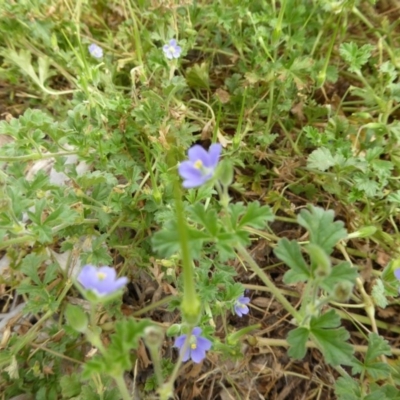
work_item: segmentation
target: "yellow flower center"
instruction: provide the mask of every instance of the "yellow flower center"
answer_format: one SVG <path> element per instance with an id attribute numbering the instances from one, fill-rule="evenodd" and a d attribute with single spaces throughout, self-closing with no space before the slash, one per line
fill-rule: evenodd
<path id="1" fill-rule="evenodd" d="M 102 272 L 98 272 L 97 275 L 99 280 L 101 280 L 101 281 L 105 279 L 106 278 L 106 274 Z"/>
<path id="2" fill-rule="evenodd" d="M 194 167 L 197 169 L 201 169 L 203 166 L 203 164 L 201 160 L 198 160 L 194 163 Z"/>
<path id="3" fill-rule="evenodd" d="M 193 350 L 197 348 L 197 344 L 196 343 L 192 343 L 191 345 L 191 349 L 193 349 Z"/>

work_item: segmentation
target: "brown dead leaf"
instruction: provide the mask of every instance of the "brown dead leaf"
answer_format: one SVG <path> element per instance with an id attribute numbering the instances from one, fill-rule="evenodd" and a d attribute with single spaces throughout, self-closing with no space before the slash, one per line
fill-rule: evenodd
<path id="1" fill-rule="evenodd" d="M 296 116 L 297 117 L 299 121 L 304 121 L 305 119 L 304 113 L 303 112 L 304 104 L 301 102 L 300 102 L 293 106 L 291 110 L 292 114 Z"/>
<path id="2" fill-rule="evenodd" d="M 391 256 L 386 253 L 382 251 L 378 251 L 377 253 L 376 262 L 382 267 L 386 267 L 390 260 L 391 260 Z"/>
<path id="3" fill-rule="evenodd" d="M 162 284 L 164 293 L 167 294 L 178 295 L 178 291 L 172 286 L 168 283 L 167 282 L 163 282 Z"/>
<path id="4" fill-rule="evenodd" d="M 253 299 L 252 298 L 252 303 L 257 306 L 261 308 L 266 308 L 270 305 L 271 301 L 272 300 L 265 297 L 258 297 Z"/>
<path id="5" fill-rule="evenodd" d="M 197 364 L 193 363 L 193 367 L 189 372 L 185 374 L 185 379 L 190 378 L 198 378 L 200 375 L 202 369 L 203 363 L 201 363 Z"/>
<path id="6" fill-rule="evenodd" d="M 388 307 L 384 309 L 377 307 L 377 312 L 378 316 L 382 319 L 385 319 L 394 317 L 398 315 L 398 313 L 394 307 Z"/>
<path id="7" fill-rule="evenodd" d="M 222 104 L 225 104 L 229 102 L 230 100 L 230 94 L 226 91 L 224 89 L 218 88 L 215 93 L 216 96 Z"/>
<path id="8" fill-rule="evenodd" d="M 230 144 L 232 143 L 232 140 L 225 139 L 227 138 L 222 134 L 220 130 L 218 128 L 217 137 L 219 142 L 223 148 L 225 148 Z"/>
<path id="9" fill-rule="evenodd" d="M 138 358 L 140 362 L 143 367 L 143 369 L 147 369 L 148 366 L 152 363 L 147 354 L 145 346 L 143 342 L 141 341 L 140 340 L 139 345 L 137 352 Z"/>
<path id="10" fill-rule="evenodd" d="M 204 126 L 201 133 L 201 140 L 207 140 L 211 139 L 213 130 L 214 122 L 214 120 L 212 119 L 208 121 Z"/>
<path id="11" fill-rule="evenodd" d="M 372 266 L 372 261 L 369 259 L 367 259 L 363 262 L 359 262 L 359 265 L 363 265 L 363 268 L 360 269 L 360 275 L 364 282 L 368 282 L 371 280 L 373 267 Z"/>

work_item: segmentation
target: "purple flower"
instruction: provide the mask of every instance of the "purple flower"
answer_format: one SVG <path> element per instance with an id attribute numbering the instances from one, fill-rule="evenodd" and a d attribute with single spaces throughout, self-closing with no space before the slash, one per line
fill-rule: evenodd
<path id="1" fill-rule="evenodd" d="M 397 279 L 400 280 L 400 268 L 399 268 L 395 270 L 394 269 L 394 274 Z"/>
<path id="2" fill-rule="evenodd" d="M 210 349 L 212 345 L 211 341 L 205 338 L 200 336 L 202 329 L 196 326 L 193 330 L 189 340 L 189 344 L 187 349 L 182 359 L 185 363 L 190 357 L 194 363 L 200 363 L 206 356 L 206 352 Z M 188 335 L 184 334 L 176 338 L 174 346 L 178 348 L 182 351 L 185 342 Z"/>
<path id="3" fill-rule="evenodd" d="M 118 290 L 127 284 L 128 280 L 126 277 L 116 278 L 116 273 L 115 269 L 107 266 L 105 266 L 98 268 L 92 265 L 85 265 L 82 269 L 78 277 L 78 280 L 85 289 L 94 291 L 101 296 L 110 294 Z"/>
<path id="4" fill-rule="evenodd" d="M 180 176 L 184 179 L 183 186 L 186 188 L 191 188 L 200 186 L 213 177 L 216 167 L 218 163 L 221 151 L 221 144 L 212 144 L 208 152 L 200 145 L 196 145 L 190 148 L 188 152 L 188 160 L 181 163 L 178 168 Z"/>
<path id="5" fill-rule="evenodd" d="M 236 314 L 240 317 L 249 313 L 249 309 L 247 305 L 250 301 L 250 298 L 248 297 L 240 296 L 236 301 L 234 305 L 234 309 Z"/>
<path id="6" fill-rule="evenodd" d="M 182 50 L 182 48 L 178 45 L 176 40 L 175 39 L 171 39 L 168 44 L 164 45 L 163 48 L 164 53 L 167 58 L 171 60 L 175 58 L 175 59 L 179 58 Z"/>
<path id="7" fill-rule="evenodd" d="M 95 58 L 99 59 L 103 57 L 103 49 L 99 46 L 98 45 L 93 43 L 94 44 L 89 45 L 88 48 L 90 54 Z"/>

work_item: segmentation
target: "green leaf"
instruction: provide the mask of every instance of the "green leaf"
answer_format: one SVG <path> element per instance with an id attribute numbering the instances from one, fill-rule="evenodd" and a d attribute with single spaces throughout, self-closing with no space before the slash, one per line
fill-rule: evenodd
<path id="1" fill-rule="evenodd" d="M 220 232 L 215 239 L 215 246 L 218 252 L 221 261 L 224 260 L 235 257 L 235 246 L 238 242 L 244 244 L 242 237 L 233 233 L 225 232 Z"/>
<path id="2" fill-rule="evenodd" d="M 291 330 L 287 336 L 287 340 L 290 345 L 290 347 L 288 351 L 288 355 L 296 359 L 302 359 L 305 355 L 307 350 L 306 345 L 309 335 L 309 330 L 304 327 L 298 327 L 298 328 Z"/>
<path id="3" fill-rule="evenodd" d="M 336 381 L 335 388 L 335 392 L 337 396 L 337 400 L 362 400 L 361 387 L 360 382 L 353 379 L 349 376 L 345 376 L 340 378 Z"/>
<path id="4" fill-rule="evenodd" d="M 260 202 L 256 201 L 249 204 L 245 212 L 242 216 L 237 226 L 240 229 L 244 228 L 248 226 L 255 228 L 260 229 L 264 228 L 268 222 L 274 221 L 274 216 L 270 207 L 268 206 L 260 206 Z"/>
<path id="5" fill-rule="evenodd" d="M 318 345 L 318 347 L 322 352 L 325 358 L 326 362 L 334 366 L 342 364 L 343 365 L 353 365 L 353 355 L 354 349 L 347 341 L 349 337 L 349 333 L 342 327 L 335 329 L 331 329 L 340 326 L 340 317 L 336 314 L 334 310 L 331 310 L 321 316 L 311 318 L 310 327 L 310 333 L 314 342 Z"/>
<path id="6" fill-rule="evenodd" d="M 320 329 L 335 328 L 339 326 L 340 324 L 340 318 L 338 314 L 333 310 L 329 310 L 328 312 L 317 317 L 313 317 L 310 324 L 311 329 Z"/>
<path id="7" fill-rule="evenodd" d="M 353 373 L 366 373 L 370 375 L 374 380 L 383 379 L 390 375 L 390 366 L 376 359 L 383 355 L 391 356 L 391 350 L 389 345 L 387 341 L 376 333 L 370 333 L 368 343 L 368 349 L 365 355 L 364 364 L 357 360 L 353 368 Z"/>
<path id="8" fill-rule="evenodd" d="M 366 44 L 359 48 L 353 41 L 349 43 L 345 43 L 341 44 L 339 50 L 340 54 L 345 61 L 350 64 L 349 71 L 354 72 L 359 72 L 362 66 L 367 63 L 367 62 L 371 56 L 371 53 L 374 48 L 375 47 L 369 44 Z"/>
<path id="9" fill-rule="evenodd" d="M 307 167 L 313 169 L 321 171 L 325 171 L 336 164 L 335 160 L 331 153 L 329 149 L 322 147 L 313 151 L 309 156 L 307 160 Z"/>
<path id="10" fill-rule="evenodd" d="M 386 308 L 388 304 L 388 300 L 385 294 L 385 288 L 382 280 L 381 279 L 377 279 L 374 283 L 374 285 L 371 293 L 374 300 L 375 304 L 384 309 Z"/>
<path id="11" fill-rule="evenodd" d="M 283 279 L 286 284 L 296 283 L 299 282 L 303 282 L 311 278 L 311 273 L 310 268 L 305 261 L 302 255 L 300 246 L 297 241 L 290 241 L 286 238 L 282 238 L 278 243 L 274 250 L 275 255 L 286 264 L 290 267 L 290 270 L 286 272 Z"/>
<path id="12" fill-rule="evenodd" d="M 347 231 L 343 227 L 344 225 L 342 221 L 334 221 L 334 214 L 333 210 L 323 210 L 322 208 L 309 205 L 310 211 L 303 209 L 298 216 L 298 223 L 309 231 L 310 235 L 310 242 L 318 245 L 324 249 L 330 255 L 337 242 L 347 236 Z"/>
<path id="13" fill-rule="evenodd" d="M 43 279 L 43 285 L 47 285 L 54 281 L 56 279 L 59 267 L 56 263 L 52 263 L 46 267 L 46 270 L 45 275 Z"/>
<path id="14" fill-rule="evenodd" d="M 388 296 L 394 297 L 398 296 L 399 292 L 399 287 L 400 283 L 394 274 L 395 270 L 400 268 L 400 259 L 392 259 L 384 269 L 381 274 L 381 278 L 384 284 L 385 290 L 385 295 Z"/>
<path id="15" fill-rule="evenodd" d="M 68 323 L 72 328 L 78 332 L 84 333 L 87 329 L 88 323 L 88 318 L 85 312 L 79 307 L 68 303 L 65 312 L 65 316 Z"/>
<path id="16" fill-rule="evenodd" d="M 97 171 L 91 172 L 86 172 L 84 175 L 77 177 L 77 182 L 80 188 L 83 190 L 90 188 L 94 186 L 102 183 L 106 183 L 113 186 L 117 186 L 118 182 L 115 176 L 110 173 L 102 171 Z"/>
<path id="17" fill-rule="evenodd" d="M 378 383 L 374 383 L 376 382 L 370 384 L 370 389 L 371 395 L 366 396 L 364 400 L 371 400 L 370 396 L 375 395 L 380 396 L 376 399 L 378 400 L 398 400 L 400 397 L 400 390 L 395 387 L 385 382 L 386 383 L 382 386 Z"/>
<path id="18" fill-rule="evenodd" d="M 241 215 L 246 212 L 246 207 L 242 202 L 238 202 L 236 203 L 230 203 L 228 207 L 229 211 L 229 214 L 231 222 L 233 229 L 237 230 L 237 225 Z"/>
<path id="19" fill-rule="evenodd" d="M 75 218 L 77 214 L 75 211 L 71 210 L 68 206 L 64 205 L 60 205 L 59 207 L 46 218 L 43 224 L 49 226 L 54 226 L 57 224 L 62 222 L 64 224 L 68 222 L 74 222 Z"/>
<path id="20" fill-rule="evenodd" d="M 27 276 L 37 285 L 41 285 L 41 281 L 38 275 L 38 270 L 47 259 L 47 255 L 39 255 L 32 253 L 24 258 L 22 262 L 20 267 L 20 271 Z"/>
<path id="21" fill-rule="evenodd" d="M 162 230 L 154 234 L 152 238 L 152 243 L 154 250 L 158 252 L 161 257 L 167 258 L 180 251 L 180 244 L 177 225 L 176 221 L 168 221 Z M 193 257 L 199 254 L 204 240 L 208 240 L 212 239 L 205 233 L 191 228 L 187 228 L 188 237 L 190 242 L 190 249 Z"/>
<path id="22" fill-rule="evenodd" d="M 119 321 L 116 325 L 115 332 L 111 337 L 111 343 L 105 352 L 101 356 L 97 356 L 86 362 L 83 373 L 83 378 L 88 378 L 93 374 L 107 372 L 108 375 L 115 376 L 121 375 L 124 371 L 132 368 L 131 355 L 130 350 L 137 349 L 139 340 L 144 334 L 144 330 L 152 324 L 147 320 L 142 320 L 138 322 L 131 318 Z"/>
<path id="23" fill-rule="evenodd" d="M 358 174 L 354 176 L 354 181 L 355 185 L 359 191 L 362 191 L 367 197 L 371 198 L 376 196 L 378 192 L 380 187 L 378 183 L 374 180 L 369 178 L 366 176 L 362 174 Z"/>
<path id="24" fill-rule="evenodd" d="M 208 89 L 209 87 L 209 68 L 207 63 L 204 62 L 200 64 L 196 64 L 192 67 L 188 67 L 186 71 L 186 80 L 189 87 Z"/>
<path id="25" fill-rule="evenodd" d="M 356 279 L 358 275 L 358 271 L 354 268 L 347 262 L 342 262 L 332 267 L 330 275 L 320 282 L 320 287 L 325 290 L 329 291 L 333 290 L 335 285 L 347 281 L 354 285 Z"/>
<path id="26" fill-rule="evenodd" d="M 198 203 L 190 208 L 190 212 L 192 217 L 194 221 L 202 225 L 207 231 L 211 237 L 215 237 L 218 232 L 218 219 L 217 214 L 215 210 L 211 208 L 205 209 L 204 204 Z"/>
<path id="27" fill-rule="evenodd" d="M 391 202 L 400 204 L 400 189 L 389 194 L 387 198 L 388 201 Z"/>
<path id="28" fill-rule="evenodd" d="M 64 399 L 68 399 L 81 393 L 81 386 L 80 377 L 78 374 L 74 373 L 70 375 L 63 375 L 60 380 L 61 392 L 62 396 Z"/>
<path id="29" fill-rule="evenodd" d="M 53 238 L 53 235 L 52 230 L 50 227 L 42 225 L 34 225 L 32 228 L 32 233 L 34 233 L 38 241 L 43 244 L 51 243 Z"/>
<path id="30" fill-rule="evenodd" d="M 130 354 L 130 350 L 137 348 L 139 339 L 144 333 L 145 328 L 151 325 L 150 321 L 144 320 L 137 322 L 133 318 L 119 321 L 116 325 L 115 332 L 111 337 L 111 342 L 104 357 L 112 362 L 114 372 L 117 374 L 131 368 Z"/>

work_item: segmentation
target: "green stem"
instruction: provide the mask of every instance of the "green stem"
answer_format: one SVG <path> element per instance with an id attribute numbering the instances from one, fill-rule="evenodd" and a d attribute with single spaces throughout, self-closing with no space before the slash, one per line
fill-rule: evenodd
<path id="1" fill-rule="evenodd" d="M 240 244 L 238 244 L 235 246 L 240 256 L 243 258 L 253 271 L 263 282 L 282 305 L 286 310 L 289 313 L 295 318 L 298 323 L 302 322 L 300 314 L 290 303 L 282 294 L 278 288 L 274 284 L 265 273 L 258 265 L 243 246 Z"/>
<path id="2" fill-rule="evenodd" d="M 160 363 L 159 351 L 158 346 L 148 346 L 151 358 L 153 362 L 153 367 L 157 381 L 158 387 L 161 387 L 163 383 L 163 378 L 162 371 Z"/>
<path id="3" fill-rule="evenodd" d="M 336 24 L 334 24 L 335 28 L 333 35 L 332 35 L 327 54 L 326 53 L 324 65 L 317 78 L 317 87 L 319 88 L 323 86 L 325 82 L 326 78 L 326 74 L 330 59 L 334 46 L 339 28 L 340 24 L 340 17 Z"/>
<path id="4" fill-rule="evenodd" d="M 129 393 L 122 375 L 118 375 L 120 376 L 113 376 L 121 395 L 123 400 L 132 400 L 132 398 L 130 394 Z"/>
<path id="5" fill-rule="evenodd" d="M 47 153 L 41 154 L 43 153 L 25 155 L 23 156 L 1 156 L 0 158 L 0 162 L 19 162 L 43 159 L 47 159 L 59 156 L 63 156 L 74 155 L 77 153 L 75 152 L 60 152 L 58 153 Z"/>
<path id="6" fill-rule="evenodd" d="M 180 188 L 178 180 L 176 180 L 174 184 L 176 211 L 177 227 L 181 251 L 183 274 L 184 290 L 181 308 L 184 316 L 188 323 L 192 324 L 196 324 L 200 313 L 201 304 L 196 294 L 194 282 L 193 264 L 190 252 L 187 228 Z"/>
<path id="7" fill-rule="evenodd" d="M 275 45 L 281 36 L 282 32 L 282 24 L 283 18 L 285 11 L 287 3 L 287 0 L 283 0 L 281 3 L 280 9 L 276 26 L 273 32 L 272 37 L 272 44 Z"/>
<path id="8" fill-rule="evenodd" d="M 154 309 L 156 309 L 162 305 L 169 303 L 174 299 L 177 298 L 174 296 L 168 296 L 156 302 L 154 302 L 147 306 L 142 308 L 139 310 L 132 313 L 133 318 L 134 317 L 137 317 L 141 315 L 145 314 Z"/>

